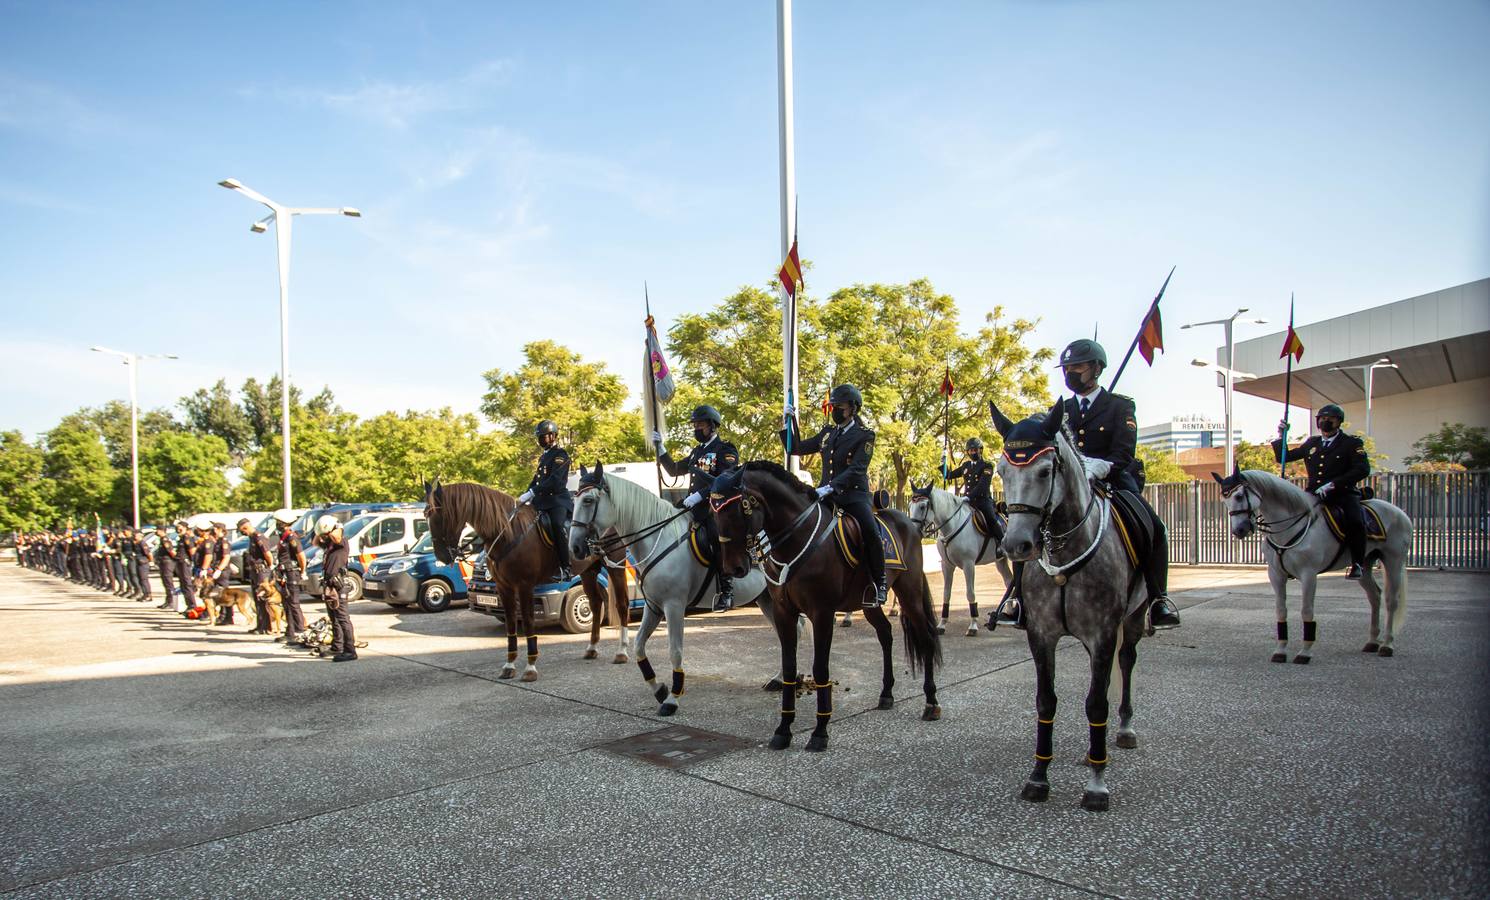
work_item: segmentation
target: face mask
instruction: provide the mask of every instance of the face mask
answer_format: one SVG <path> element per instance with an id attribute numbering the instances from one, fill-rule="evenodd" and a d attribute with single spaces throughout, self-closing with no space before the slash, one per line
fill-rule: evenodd
<path id="1" fill-rule="evenodd" d="M 831 418 L 834 423 L 840 425 L 847 421 L 849 417 L 847 411 L 839 407 L 835 406 L 831 412 Z"/>
<path id="2" fill-rule="evenodd" d="M 1333 435 L 1338 429 L 1338 424 L 1332 419 L 1328 418 L 1317 421 L 1319 429 L 1324 435 Z"/>
<path id="3" fill-rule="evenodd" d="M 1079 394 L 1088 391 L 1088 386 L 1080 372 L 1067 371 L 1064 377 L 1065 385 L 1072 391 Z"/>
<path id="4" fill-rule="evenodd" d="M 697 442 L 702 443 L 707 441 L 711 436 L 707 428 L 695 428 L 693 434 Z"/>
<path id="5" fill-rule="evenodd" d="M 981 451 L 975 450 L 968 452 L 968 456 L 971 460 L 976 461 L 980 460 L 981 455 Z"/>

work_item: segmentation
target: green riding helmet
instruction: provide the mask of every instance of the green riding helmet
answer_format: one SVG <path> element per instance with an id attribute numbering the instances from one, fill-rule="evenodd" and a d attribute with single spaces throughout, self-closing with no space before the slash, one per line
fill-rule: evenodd
<path id="1" fill-rule="evenodd" d="M 843 384 L 834 388 L 829 399 L 830 404 L 836 405 L 842 403 L 851 404 L 856 411 L 862 407 L 862 394 L 856 387 L 850 384 Z"/>
<path id="2" fill-rule="evenodd" d="M 1094 362 L 1106 369 L 1108 362 L 1104 347 L 1095 341 L 1087 339 L 1080 339 L 1070 343 L 1061 353 L 1059 363 L 1060 367 L 1089 362 Z"/>
<path id="3" fill-rule="evenodd" d="M 975 451 L 975 450 L 980 451 L 985 447 L 981 439 L 977 437 L 971 437 L 966 440 L 965 448 L 968 452 Z"/>
<path id="4" fill-rule="evenodd" d="M 693 411 L 689 421 L 694 422 L 706 421 L 712 423 L 716 429 L 722 425 L 722 417 L 718 410 L 712 406 L 708 405 L 700 405 Z"/>
<path id="5" fill-rule="evenodd" d="M 1343 422 L 1345 418 L 1344 410 L 1338 405 L 1331 403 L 1323 406 L 1316 412 L 1316 419 L 1327 416 L 1331 416 Z"/>

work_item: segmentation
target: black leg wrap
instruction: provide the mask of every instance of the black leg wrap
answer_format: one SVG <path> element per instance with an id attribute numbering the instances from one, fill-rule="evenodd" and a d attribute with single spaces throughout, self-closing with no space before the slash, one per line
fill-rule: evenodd
<path id="1" fill-rule="evenodd" d="M 641 673 L 646 681 L 651 682 L 655 680 L 656 674 L 654 669 L 649 660 L 644 657 L 640 657 L 637 661 Z"/>
<path id="2" fill-rule="evenodd" d="M 1281 641 L 1286 641 L 1289 639 L 1288 632 L 1288 623 L 1285 621 L 1276 622 L 1277 639 Z"/>
<path id="3" fill-rule="evenodd" d="M 1035 757 L 1038 762 L 1047 762 L 1053 757 L 1053 719 L 1051 720 L 1037 720 L 1037 731 Z"/>
<path id="4" fill-rule="evenodd" d="M 516 656 L 518 649 L 518 637 L 514 630 L 507 635 L 507 647 L 510 659 Z M 510 627 L 516 627 L 514 622 Z"/>
<path id="5" fill-rule="evenodd" d="M 526 637 L 526 645 L 529 663 L 536 661 L 538 654 L 538 639 L 536 635 Z"/>
<path id="6" fill-rule="evenodd" d="M 1317 630 L 1315 621 L 1306 621 L 1303 623 L 1304 635 L 1303 640 L 1306 642 L 1312 642 L 1316 640 Z"/>
<path id="7" fill-rule="evenodd" d="M 673 670 L 672 685 L 672 694 L 675 696 L 682 696 L 684 692 L 685 675 L 682 670 L 677 669 Z"/>
<path id="8" fill-rule="evenodd" d="M 826 719 L 832 715 L 832 690 L 831 686 L 819 687 L 816 692 L 817 706 L 817 716 L 821 719 Z"/>
<path id="9" fill-rule="evenodd" d="M 970 615 L 973 620 L 977 619 L 979 614 L 978 605 L 976 602 L 970 603 Z"/>
<path id="10" fill-rule="evenodd" d="M 1106 746 L 1106 738 L 1107 722 L 1100 723 L 1089 723 L 1089 751 L 1087 759 L 1088 764 L 1095 766 L 1105 765 L 1108 761 Z"/>

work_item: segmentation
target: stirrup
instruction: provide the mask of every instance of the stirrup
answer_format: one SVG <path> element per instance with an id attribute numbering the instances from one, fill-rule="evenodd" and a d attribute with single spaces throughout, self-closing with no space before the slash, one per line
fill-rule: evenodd
<path id="1" fill-rule="evenodd" d="M 713 606 L 713 611 L 718 612 L 730 611 L 734 606 L 734 600 L 732 591 L 718 591 L 715 596 Z"/>
<path id="2" fill-rule="evenodd" d="M 874 584 L 874 595 L 865 594 L 860 606 L 864 609 L 875 609 L 880 608 L 886 603 L 888 591 L 886 584 L 882 583 Z"/>

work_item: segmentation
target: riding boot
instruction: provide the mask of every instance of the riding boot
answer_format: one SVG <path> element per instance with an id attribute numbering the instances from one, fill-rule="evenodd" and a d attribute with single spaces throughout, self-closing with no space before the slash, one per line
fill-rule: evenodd
<path id="1" fill-rule="evenodd" d="M 861 603 L 862 609 L 873 609 L 880 608 L 886 603 L 888 590 L 885 578 L 881 575 L 874 583 L 874 595 L 872 599 L 866 594 Z"/>
<path id="2" fill-rule="evenodd" d="M 1019 629 L 1025 628 L 1022 599 L 1022 578 L 1025 565 L 1024 561 L 1017 561 L 1012 564 L 1012 583 L 1009 595 L 990 616 L 989 627 L 994 627 L 998 624 L 1006 624 Z"/>
<path id="3" fill-rule="evenodd" d="M 548 523 L 554 527 L 549 528 L 559 568 L 559 580 L 566 581 L 573 579 L 570 567 L 571 563 L 567 537 L 559 532 L 558 522 L 554 513 L 550 512 L 546 516 Z"/>
<path id="4" fill-rule="evenodd" d="M 714 612 L 728 611 L 733 608 L 734 602 L 732 579 L 728 576 L 719 573 L 718 578 L 718 588 L 713 607 Z"/>
<path id="5" fill-rule="evenodd" d="M 1166 596 L 1158 596 L 1152 603 L 1149 610 L 1150 628 L 1155 630 L 1172 629 L 1180 626 L 1181 622 L 1176 608 L 1172 601 Z"/>

